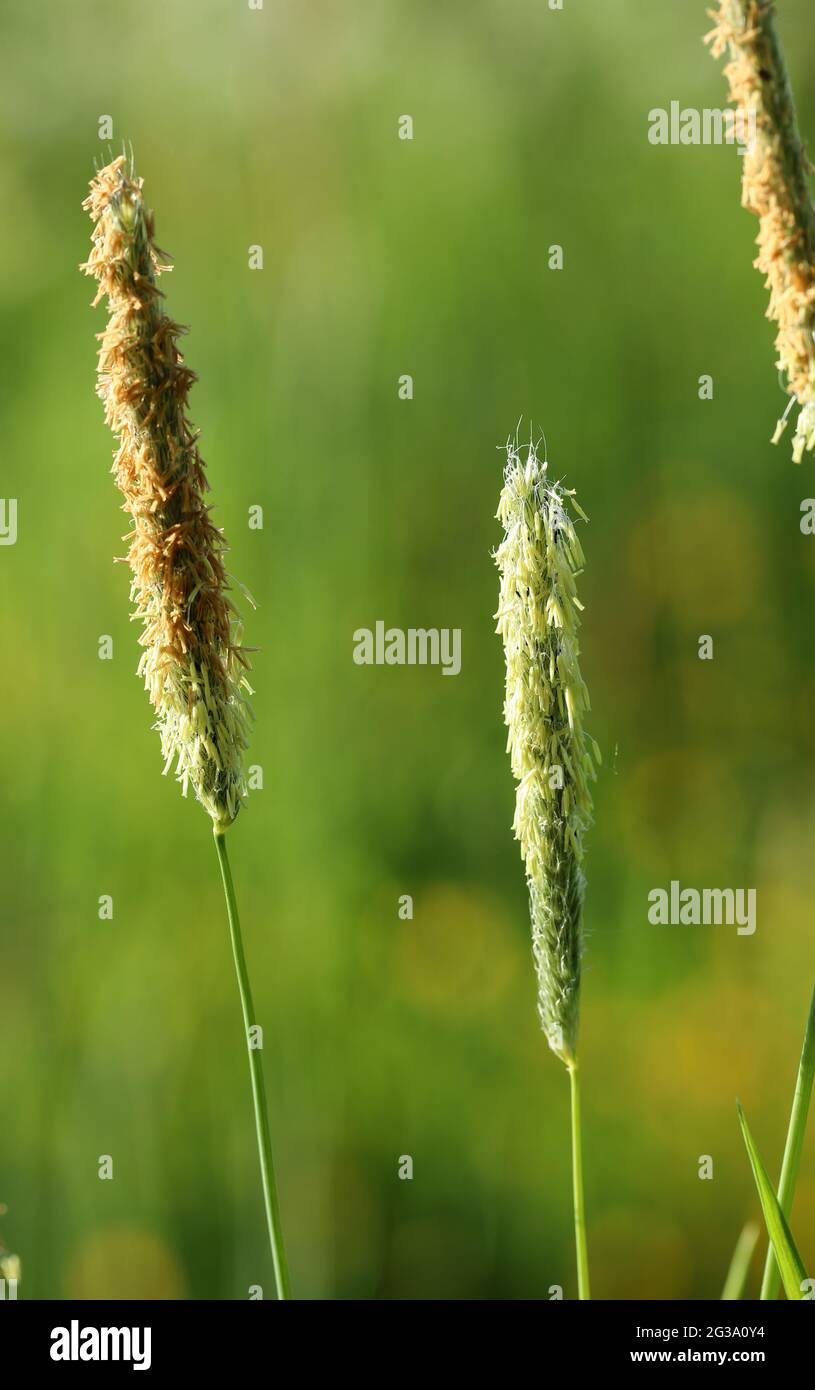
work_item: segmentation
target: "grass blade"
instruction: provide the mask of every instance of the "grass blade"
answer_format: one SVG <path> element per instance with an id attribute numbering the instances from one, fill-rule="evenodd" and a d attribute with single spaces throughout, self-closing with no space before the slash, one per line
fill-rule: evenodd
<path id="1" fill-rule="evenodd" d="M 735 1247 L 721 1296 L 721 1301 L 735 1301 L 743 1299 L 750 1265 L 760 1234 L 760 1229 L 757 1223 L 749 1222 L 744 1225 Z"/>
<path id="2" fill-rule="evenodd" d="M 741 1103 L 736 1103 L 743 1136 L 752 1168 L 767 1229 L 788 1300 L 803 1300 L 802 1286 L 807 1279 L 806 1272 L 785 1217 L 771 1184 L 752 1136 Z"/>
<path id="3" fill-rule="evenodd" d="M 806 1126 L 808 1112 L 815 1074 L 815 989 L 813 989 L 789 1123 L 778 1190 L 778 1200 L 785 1217 L 790 1218 Z M 771 1245 L 767 1252 L 760 1296 L 761 1300 L 772 1300 L 776 1298 L 780 1287 L 780 1274 Z"/>

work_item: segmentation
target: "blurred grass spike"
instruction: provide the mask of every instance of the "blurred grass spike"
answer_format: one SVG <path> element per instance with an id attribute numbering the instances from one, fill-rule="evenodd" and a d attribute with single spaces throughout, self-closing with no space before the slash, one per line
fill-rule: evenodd
<path id="1" fill-rule="evenodd" d="M 777 443 L 785 427 L 790 405 L 797 401 L 799 412 L 793 440 L 793 457 L 796 462 L 815 447 L 815 211 L 809 179 L 810 167 L 798 128 L 791 88 L 776 29 L 774 0 L 721 0 L 711 14 L 717 23 L 706 37 L 715 58 L 727 53 L 729 60 L 725 69 L 730 97 L 750 135 L 743 158 L 742 205 L 759 217 L 758 256 L 754 264 L 765 276 L 770 295 L 767 316 L 777 324 L 777 363 L 791 399 L 772 440 Z"/>
<path id="2" fill-rule="evenodd" d="M 749 1128 L 742 1105 L 737 1101 L 737 1109 L 743 1137 L 752 1168 L 766 1227 L 788 1299 L 792 1301 L 802 1301 L 804 1297 L 804 1286 L 808 1281 L 805 1269 L 787 1221 L 770 1182 Z"/>
<path id="3" fill-rule="evenodd" d="M 18 1255 L 8 1250 L 1 1238 L 0 1241 L 0 1299 L 17 1299 L 17 1287 L 21 1279 L 21 1262 Z M 5 1203 L 0 1203 L 0 1217 L 5 1217 L 8 1209 Z"/>
<path id="4" fill-rule="evenodd" d="M 813 989 L 797 1076 L 778 1189 L 778 1202 L 785 1217 L 790 1219 L 815 1074 L 815 989 Z M 760 1297 L 764 1301 L 775 1299 L 780 1287 L 780 1273 L 771 1245 L 767 1252 Z"/>
<path id="5" fill-rule="evenodd" d="M 7 1249 L 0 1239 L 0 1299 L 17 1299 L 17 1287 L 22 1277 L 20 1257 Z M 5 1215 L 7 1210 L 4 1204 L 0 1204 L 0 1216 Z"/>
<path id="6" fill-rule="evenodd" d="M 236 621 L 224 565 L 225 538 L 211 522 L 205 496 L 209 488 L 194 429 L 186 415 L 187 395 L 196 378 L 178 351 L 177 340 L 184 330 L 164 313 L 157 277 L 170 267 L 154 241 L 152 214 L 145 205 L 141 181 L 127 172 L 128 159 L 123 153 L 95 175 L 83 205 L 94 222 L 91 256 L 82 269 L 99 282 L 94 305 L 107 296 L 109 320 L 100 342 L 97 391 L 105 405 L 106 420 L 119 443 L 112 469 L 132 523 L 128 558 L 132 573 L 131 598 L 143 627 L 139 668 L 155 712 L 166 772 L 173 768 L 185 794 L 190 785 L 217 828 L 233 822 L 246 795 L 243 754 L 248 742 L 247 657 L 236 636 Z"/>
<path id="7" fill-rule="evenodd" d="M 742 1229 L 735 1247 L 721 1297 L 721 1301 L 736 1301 L 744 1298 L 750 1265 L 759 1239 L 760 1229 L 756 1222 L 747 1222 Z"/>
<path id="8" fill-rule="evenodd" d="M 497 514 L 505 535 L 494 556 L 501 575 L 496 629 L 503 639 L 506 668 L 504 712 L 512 770 L 517 782 L 514 828 L 526 869 L 540 1020 L 549 1045 L 568 1068 L 570 1076 L 574 1217 L 580 1299 L 590 1297 L 584 1209 L 579 1077 L 577 1063 L 584 900 L 583 839 L 593 814 L 589 783 L 595 778 L 600 751 L 583 729 L 583 716 L 591 706 L 580 672 L 578 634 L 581 607 L 575 583 L 585 561 L 569 508 L 577 509 L 573 493 L 549 477 L 547 460 L 540 460 L 533 442 L 521 454 L 516 437 L 507 441 L 504 483 Z"/>
<path id="9" fill-rule="evenodd" d="M 0 1278 L 7 1283 L 11 1283 L 18 1284 L 21 1278 L 21 1262 L 19 1256 L 13 1253 L 4 1250 L 0 1250 Z"/>

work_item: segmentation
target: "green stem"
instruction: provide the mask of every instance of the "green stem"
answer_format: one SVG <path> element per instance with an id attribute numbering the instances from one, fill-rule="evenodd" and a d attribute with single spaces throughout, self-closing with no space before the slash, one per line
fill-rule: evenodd
<path id="1" fill-rule="evenodd" d="M 262 1063 L 262 1049 L 251 1045 L 250 1029 L 255 1026 L 255 1014 L 241 934 L 234 888 L 226 847 L 225 832 L 213 828 L 227 908 L 231 941 L 240 997 L 248 1054 L 259 1156 L 267 1223 L 275 1274 L 278 1299 L 287 1301 L 291 1296 L 288 1270 L 282 1233 L 274 1169 Z"/>
<path id="2" fill-rule="evenodd" d="M 777 1196 L 780 1207 L 785 1217 L 790 1218 L 795 1188 L 805 1133 L 808 1111 L 815 1073 L 815 989 L 813 991 L 794 1094 Z M 781 1278 L 771 1242 L 766 1259 L 760 1294 L 760 1299 L 764 1301 L 774 1300 L 778 1295 Z"/>
<path id="3" fill-rule="evenodd" d="M 575 1058 L 568 1065 L 570 1080 L 573 1196 L 575 1239 L 578 1281 L 578 1296 L 580 1300 L 590 1300 L 590 1290 L 584 1200 L 579 1078 L 577 1062 Z"/>
<path id="4" fill-rule="evenodd" d="M 743 1227 L 734 1250 L 721 1297 L 722 1301 L 735 1301 L 743 1299 L 749 1274 L 750 1265 L 760 1234 L 760 1228 L 756 1222 L 748 1222 Z"/>

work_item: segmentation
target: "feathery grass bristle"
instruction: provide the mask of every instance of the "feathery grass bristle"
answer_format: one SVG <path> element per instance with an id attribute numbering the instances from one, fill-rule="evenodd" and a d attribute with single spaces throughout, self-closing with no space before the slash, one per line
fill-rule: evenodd
<path id="1" fill-rule="evenodd" d="M 145 206 L 141 180 L 129 175 L 122 155 L 95 175 L 83 205 L 94 222 L 91 256 L 81 269 L 99 282 L 94 305 L 107 296 L 109 317 L 99 350 L 97 391 L 105 406 L 106 419 L 118 442 L 112 471 L 133 524 L 128 539 L 135 618 L 143 623 L 139 668 L 156 714 L 166 772 L 173 768 L 185 794 L 190 785 L 218 829 L 232 823 L 246 794 L 242 754 L 248 743 L 248 660 L 240 642 L 238 614 L 230 600 L 223 558 L 227 546 L 222 532 L 212 524 L 205 498 L 208 485 L 195 431 L 186 415 L 187 395 L 196 378 L 179 353 L 176 342 L 184 330 L 164 313 L 157 277 L 170 268 L 154 241 L 152 213 Z"/>

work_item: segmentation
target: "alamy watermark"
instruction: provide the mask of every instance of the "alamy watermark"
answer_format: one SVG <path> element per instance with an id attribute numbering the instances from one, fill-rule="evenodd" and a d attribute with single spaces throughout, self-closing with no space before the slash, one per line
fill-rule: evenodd
<path id="1" fill-rule="evenodd" d="M 150 1370 L 151 1365 L 151 1327 L 104 1327 L 80 1326 L 78 1319 L 73 1319 L 68 1326 L 56 1326 L 51 1333 L 50 1359 L 54 1361 L 120 1361 L 131 1362 L 134 1371 Z"/>
<path id="2" fill-rule="evenodd" d="M 671 881 L 669 890 L 659 888 L 651 890 L 648 895 L 648 921 L 654 925 L 736 925 L 738 935 L 752 935 L 756 929 L 756 889 L 707 888 L 700 890 L 681 887 L 679 881 Z"/>
<path id="3" fill-rule="evenodd" d="M 443 676 L 459 675 L 461 668 L 461 629 L 386 628 L 384 621 L 377 620 L 374 629 L 360 628 L 353 633 L 353 661 L 359 665 L 424 665 L 441 666 Z"/>
<path id="4" fill-rule="evenodd" d="M 0 545 L 15 545 L 17 538 L 17 499 L 13 498 L 5 499 L 0 497 Z"/>
<path id="5" fill-rule="evenodd" d="M 655 108 L 648 112 L 648 141 L 655 145 L 736 145 L 740 156 L 752 152 L 756 139 L 757 121 L 756 108 L 740 108 L 736 110 L 729 108 L 681 108 L 679 101 L 673 100 L 669 109 Z"/>

